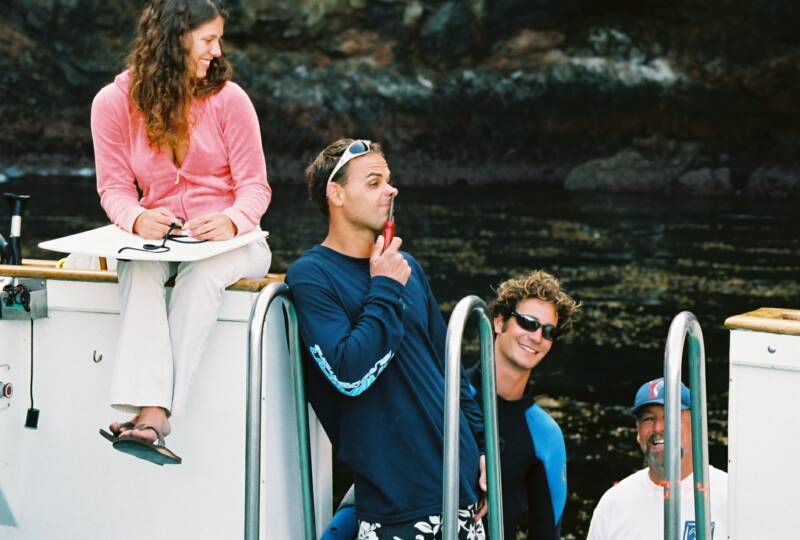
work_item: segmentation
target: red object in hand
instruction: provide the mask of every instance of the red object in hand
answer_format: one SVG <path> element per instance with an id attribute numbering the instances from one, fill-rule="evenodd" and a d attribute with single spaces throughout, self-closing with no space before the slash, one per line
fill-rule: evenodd
<path id="1" fill-rule="evenodd" d="M 394 238 L 395 232 L 395 222 L 393 213 L 394 205 L 394 197 L 392 197 L 390 204 L 389 214 L 387 220 L 384 225 L 382 233 L 384 240 L 384 244 L 382 252 L 385 251 Z"/>

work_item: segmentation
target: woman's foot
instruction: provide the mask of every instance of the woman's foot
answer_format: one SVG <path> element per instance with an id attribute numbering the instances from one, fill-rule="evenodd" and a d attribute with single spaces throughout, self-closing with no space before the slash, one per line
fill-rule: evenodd
<path id="1" fill-rule="evenodd" d="M 135 425 L 132 420 L 127 422 L 112 422 L 109 426 L 109 430 L 114 437 L 118 436 L 122 431 L 128 430 L 132 429 Z"/>
<path id="2" fill-rule="evenodd" d="M 111 423 L 109 427 L 112 434 L 118 438 L 133 438 L 142 441 L 154 443 L 159 437 L 165 437 L 170 433 L 171 429 L 167 416 L 166 410 L 161 407 L 143 407 L 138 414 L 128 422 L 121 423 L 117 422 Z M 136 429 L 137 426 L 147 426 L 140 429 Z"/>

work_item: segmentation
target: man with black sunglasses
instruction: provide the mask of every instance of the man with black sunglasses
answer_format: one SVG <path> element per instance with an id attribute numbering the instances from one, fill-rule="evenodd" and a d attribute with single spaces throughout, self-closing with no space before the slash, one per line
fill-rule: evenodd
<path id="1" fill-rule="evenodd" d="M 495 354 L 497 385 L 498 427 L 501 444 L 500 454 L 502 478 L 504 529 L 506 539 L 515 540 L 518 527 L 525 531 L 529 540 L 559 540 L 566 495 L 566 454 L 563 433 L 553 418 L 536 403 L 530 385 L 531 372 L 548 354 L 557 339 L 570 333 L 580 305 L 563 290 L 555 277 L 542 270 L 502 282 L 491 305 L 495 335 Z M 481 401 L 480 372 L 476 369 L 472 376 L 477 402 Z"/>
<path id="2" fill-rule="evenodd" d="M 410 254 L 400 251 L 401 239 L 395 236 L 389 243 L 379 234 L 388 220 L 397 188 L 392 185 L 389 169 L 380 146 L 372 141 L 343 139 L 326 147 L 305 170 L 310 196 L 328 220 L 328 232 L 322 243 L 305 252 L 288 270 L 287 278 L 297 310 L 307 369 L 307 395 L 333 445 L 337 458 L 353 471 L 359 539 L 435 539 L 440 528 L 442 507 L 442 434 L 444 430 L 444 359 L 446 326 L 423 269 Z M 477 504 L 485 487 L 482 414 L 472 397 L 467 376 L 463 371 L 460 429 L 460 466 L 459 539 L 481 540 L 485 537 Z"/>

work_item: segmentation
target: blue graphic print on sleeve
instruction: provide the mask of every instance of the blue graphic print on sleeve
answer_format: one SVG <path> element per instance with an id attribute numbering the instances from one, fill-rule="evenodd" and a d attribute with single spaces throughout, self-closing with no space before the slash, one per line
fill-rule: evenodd
<path id="1" fill-rule="evenodd" d="M 333 372 L 328 362 L 325 358 L 318 344 L 309 348 L 310 354 L 323 373 L 334 386 L 342 393 L 349 396 L 357 396 L 363 392 L 369 387 L 388 364 L 393 355 L 391 351 L 382 358 L 378 360 L 374 366 L 359 380 L 355 382 L 348 382 L 340 381 Z"/>

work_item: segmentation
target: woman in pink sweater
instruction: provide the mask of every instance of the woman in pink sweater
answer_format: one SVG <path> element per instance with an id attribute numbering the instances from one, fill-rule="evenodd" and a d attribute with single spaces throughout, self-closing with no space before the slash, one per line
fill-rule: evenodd
<path id="1" fill-rule="evenodd" d="M 128 60 L 128 69 L 97 94 L 92 105 L 91 125 L 95 152 L 98 190 L 102 207 L 115 225 L 148 239 L 160 239 L 180 225 L 194 238 L 207 241 L 224 240 L 256 229 L 271 199 L 257 116 L 247 94 L 231 80 L 232 69 L 220 49 L 226 14 L 221 0 L 152 0 L 143 10 Z M 100 431 L 117 449 L 156 463 L 180 463 L 180 458 L 166 447 L 163 440 L 170 432 L 169 417 L 185 408 L 190 378 L 202 356 L 209 335 L 214 326 L 225 287 L 244 277 L 264 277 L 272 258 L 266 241 L 262 240 L 220 255 L 194 262 L 119 261 L 118 268 L 121 309 L 121 330 L 111 387 L 111 402 L 113 408 L 134 415 L 129 421 L 111 423 L 110 432 Z M 163 282 L 175 274 L 175 284 L 168 306 Z"/>

